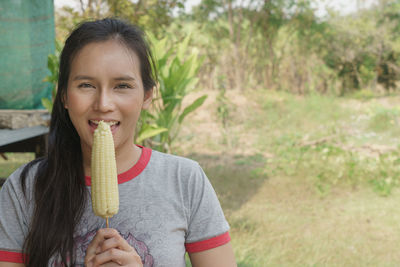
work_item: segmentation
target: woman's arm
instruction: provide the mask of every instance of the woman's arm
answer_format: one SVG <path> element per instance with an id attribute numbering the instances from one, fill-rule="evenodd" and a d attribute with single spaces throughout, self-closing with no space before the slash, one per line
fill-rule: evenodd
<path id="1" fill-rule="evenodd" d="M 223 245 L 215 248 L 199 252 L 193 253 L 189 253 L 190 260 L 193 267 L 236 267 L 237 265 L 235 261 L 233 250 L 230 242 Z"/>
<path id="2" fill-rule="evenodd" d="M 0 267 L 25 267 L 25 265 L 21 263 L 16 263 L 4 262 L 0 262 Z"/>

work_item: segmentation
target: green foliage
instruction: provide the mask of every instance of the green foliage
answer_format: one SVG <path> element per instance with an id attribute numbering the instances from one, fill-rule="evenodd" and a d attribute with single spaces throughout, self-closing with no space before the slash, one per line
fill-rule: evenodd
<path id="1" fill-rule="evenodd" d="M 161 151 L 171 151 L 171 146 L 176 137 L 179 132 L 180 126 L 187 115 L 193 112 L 202 105 L 207 97 L 206 95 L 200 96 L 183 109 L 182 106 L 183 100 L 194 88 L 198 81 L 197 74 L 202 61 L 199 57 L 197 51 L 189 49 L 190 36 L 188 36 L 181 42 L 171 44 L 169 36 L 159 40 L 150 34 L 151 42 L 154 48 L 153 50 L 156 60 L 155 64 L 158 72 L 159 90 L 159 97 L 155 99 L 153 109 L 148 111 L 144 111 L 140 123 L 141 127 L 138 133 L 136 142 L 144 141 L 147 138 L 146 142 Z M 150 127 L 145 125 L 152 125 Z"/>
<path id="2" fill-rule="evenodd" d="M 249 84 L 289 91 L 300 94 L 305 94 L 316 91 L 324 93 L 329 92 L 342 95 L 355 90 L 368 88 L 375 89 L 378 83 L 388 90 L 396 89 L 396 84 L 400 79 L 400 35 L 398 30 L 400 23 L 398 13 L 400 7 L 396 1 L 383 1 L 379 4 L 350 15 L 342 16 L 332 13 L 323 19 L 317 17 L 312 7 L 313 1 L 278 1 L 255 2 L 249 5 L 241 4 L 234 6 L 232 1 L 204 1 L 194 9 L 193 21 L 203 23 L 206 38 L 210 39 L 207 48 L 207 62 L 220 61 L 216 68 L 201 68 L 205 76 L 210 78 L 210 71 L 217 74 L 212 76 L 227 75 L 231 87 L 242 88 Z M 212 53 L 222 45 L 225 52 L 216 54 Z"/>
<path id="3" fill-rule="evenodd" d="M 377 97 L 377 95 L 374 91 L 367 89 L 362 89 L 355 91 L 348 95 L 350 97 L 352 97 L 356 99 L 361 100 L 367 101 L 372 99 L 376 97 Z"/>
<path id="4" fill-rule="evenodd" d="M 216 101 L 217 99 L 217 113 L 218 117 L 221 122 L 224 129 L 226 129 L 230 115 L 231 109 L 230 111 L 230 106 L 232 105 L 229 100 L 226 96 L 226 91 L 225 80 L 223 76 L 219 76 L 219 91 Z"/>
<path id="5" fill-rule="evenodd" d="M 75 0 L 79 9 L 64 8 L 56 11 L 57 17 L 58 38 L 62 40 L 71 29 L 81 20 L 110 16 L 116 16 L 126 19 L 158 37 L 163 36 L 168 32 L 172 40 L 177 41 L 192 33 L 192 45 L 199 49 L 199 55 L 204 56 L 204 64 L 200 67 L 198 77 L 202 86 L 215 89 L 218 85 L 218 76 L 225 76 L 227 81 L 227 90 L 234 88 L 242 89 L 259 87 L 289 91 L 298 94 L 306 94 L 316 92 L 343 95 L 353 91 L 364 89 L 375 89 L 379 85 L 388 91 L 396 89 L 400 76 L 400 9 L 398 1 L 381 1 L 368 9 L 361 9 L 356 13 L 344 16 L 331 12 L 323 18 L 317 16 L 314 8 L 315 0 L 235 1 L 226 1 L 204 0 L 193 8 L 193 13 L 185 13 L 186 0 L 148 1 L 113 0 L 90 1 L 86 2 Z"/>
<path id="6" fill-rule="evenodd" d="M 183 112 L 179 115 L 179 119 L 178 120 L 179 124 L 181 124 L 184 118 L 190 113 L 191 113 L 201 106 L 204 102 L 207 97 L 207 95 L 204 95 L 198 98 L 191 104 L 183 110 Z"/>
<path id="7" fill-rule="evenodd" d="M 216 88 L 215 84 L 219 76 L 225 76 L 227 81 L 227 89 L 236 88 L 244 89 L 256 87 L 260 85 L 265 88 L 272 88 L 304 94 L 313 91 L 325 92 L 331 89 L 330 82 L 335 79 L 335 74 L 328 68 L 317 54 L 321 49 L 328 23 L 319 20 L 315 15 L 310 1 L 278 1 L 253 2 L 248 4 L 233 4 L 233 1 L 204 1 L 193 10 L 193 24 L 201 23 L 196 43 L 206 56 L 205 63 L 201 70 L 201 76 L 206 78 L 201 81 L 209 87 Z M 214 82 L 206 82 L 210 77 L 214 77 Z"/>
<path id="8" fill-rule="evenodd" d="M 0 177 L 5 178 L 12 174 L 18 168 L 22 165 L 27 163 L 31 161 L 35 158 L 35 154 L 33 153 L 13 153 L 7 152 L 3 154 L 7 159 L 2 158 L 4 157 L 0 157 Z"/>
<path id="9" fill-rule="evenodd" d="M 55 47 L 56 49 L 54 54 L 49 54 L 48 57 L 48 70 L 50 71 L 50 75 L 45 77 L 43 81 L 46 82 L 50 82 L 52 86 L 51 99 L 46 98 L 42 98 L 42 103 L 45 108 L 51 113 L 53 106 L 54 99 L 57 91 L 57 87 L 59 71 L 59 59 L 62 48 L 62 46 L 60 42 L 56 40 L 55 43 Z"/>
<path id="10" fill-rule="evenodd" d="M 259 131 L 259 138 L 255 147 L 261 151 L 267 151 L 275 156 L 265 163 L 266 175 L 270 177 L 289 177 L 294 180 L 300 179 L 301 183 L 308 181 L 319 196 L 325 197 L 338 188 L 343 187 L 357 188 L 367 185 L 378 194 L 385 196 L 391 194 L 394 188 L 398 188 L 400 180 L 400 167 L 398 137 L 400 130 L 398 119 L 400 112 L 396 105 L 398 98 L 382 100 L 382 103 L 390 103 L 393 107 L 376 103 L 380 98 L 361 102 L 354 108 L 354 99 L 339 98 L 317 95 L 311 95 L 304 97 L 295 97 L 289 93 L 267 93 L 264 98 L 257 94 L 255 101 L 260 104 L 263 111 L 246 121 L 247 131 Z M 264 172 L 253 171 L 260 177 Z M 246 164 L 246 162 L 237 162 L 237 164 Z"/>
<path id="11" fill-rule="evenodd" d="M 394 152 L 380 155 L 376 163 L 377 171 L 371 175 L 370 183 L 376 193 L 377 192 L 379 195 L 386 196 L 390 195 L 393 189 L 399 185 L 400 179 L 400 166 L 399 153 L 396 151 Z"/>
<path id="12" fill-rule="evenodd" d="M 192 267 L 188 253 L 185 253 L 185 262 L 187 267 Z"/>
<path id="13" fill-rule="evenodd" d="M 374 88 L 378 82 L 387 90 L 396 89 L 396 82 L 400 80 L 400 69 L 397 67 L 400 59 L 399 41 L 399 32 L 395 29 L 400 22 L 396 16 L 389 16 L 388 14 L 395 10 L 399 11 L 398 6 L 394 5 L 389 5 L 394 9 L 390 11 L 384 6 L 373 6 L 371 9 L 358 12 L 357 16 L 350 15 L 345 17 L 337 16 L 333 16 L 329 21 L 329 29 L 325 35 L 324 49 L 321 54 L 327 65 L 333 69 L 341 80 L 341 94 L 357 89 L 368 88 Z"/>
<path id="14" fill-rule="evenodd" d="M 137 143 L 140 143 L 147 139 L 158 135 L 164 132 L 166 132 L 169 130 L 167 129 L 162 127 L 156 126 L 158 125 L 144 123 L 145 124 L 142 124 L 140 132 L 139 130 L 139 135 L 136 140 Z"/>
<path id="15" fill-rule="evenodd" d="M 369 123 L 369 128 L 372 130 L 376 132 L 381 132 L 388 131 L 393 125 L 397 124 L 398 118 L 400 114 L 400 109 L 398 108 L 389 108 L 389 109 L 381 106 L 377 106 L 370 110 L 371 115 L 371 119 Z"/>
<path id="16" fill-rule="evenodd" d="M 165 29 L 172 22 L 174 10 L 181 13 L 184 7 L 185 0 L 165 0 L 161 1 L 155 0 L 138 1 L 126 0 L 109 0 L 87 1 L 74 0 L 77 9 L 71 8 L 67 6 L 56 11 L 56 24 L 58 28 L 57 35 L 60 40 L 64 40 L 70 31 L 81 21 L 86 20 L 97 19 L 107 17 L 118 17 L 129 21 L 149 31 L 158 35 L 162 34 Z"/>

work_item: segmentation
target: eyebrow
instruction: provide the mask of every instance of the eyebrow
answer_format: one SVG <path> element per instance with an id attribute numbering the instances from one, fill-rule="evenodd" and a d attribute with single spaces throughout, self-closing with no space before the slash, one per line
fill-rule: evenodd
<path id="1" fill-rule="evenodd" d="M 124 75 L 126 76 L 115 77 L 114 80 L 119 81 L 135 81 L 135 78 L 132 77 L 128 75 Z M 75 76 L 73 80 L 75 81 L 78 80 L 92 80 L 96 79 L 90 76 L 84 75 L 78 75 L 76 76 Z"/>
<path id="2" fill-rule="evenodd" d="M 135 78 L 128 75 L 123 76 L 114 78 L 114 80 L 121 81 L 135 81 Z"/>
<path id="3" fill-rule="evenodd" d="M 82 75 L 78 75 L 76 76 L 75 76 L 73 80 L 75 81 L 76 80 L 94 80 L 94 78 L 89 76 Z"/>

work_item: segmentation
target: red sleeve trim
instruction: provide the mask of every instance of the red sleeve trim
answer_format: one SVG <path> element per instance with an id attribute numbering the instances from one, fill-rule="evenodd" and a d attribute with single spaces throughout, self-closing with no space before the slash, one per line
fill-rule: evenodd
<path id="1" fill-rule="evenodd" d="M 0 261 L 7 262 L 20 263 L 24 263 L 24 257 L 25 257 L 23 253 L 14 252 L 6 251 L 1 251 L 0 249 Z"/>
<path id="2" fill-rule="evenodd" d="M 226 232 L 226 233 L 220 235 L 206 240 L 190 243 L 185 243 L 186 251 L 189 253 L 201 252 L 202 251 L 218 247 L 227 243 L 231 240 L 229 233 L 230 232 Z"/>

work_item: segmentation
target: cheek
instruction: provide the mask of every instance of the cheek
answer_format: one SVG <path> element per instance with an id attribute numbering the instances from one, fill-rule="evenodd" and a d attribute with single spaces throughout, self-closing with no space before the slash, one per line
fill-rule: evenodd
<path id="1" fill-rule="evenodd" d="M 70 112 L 74 113 L 78 113 L 81 111 L 85 110 L 86 108 L 89 104 L 87 100 L 80 94 L 78 94 L 71 92 L 72 93 L 68 93 L 67 98 L 65 102 L 65 109 L 66 107 L 69 111 Z"/>
<path id="2" fill-rule="evenodd" d="M 85 120 L 85 116 L 87 108 L 87 106 L 85 106 L 85 102 L 80 98 L 75 95 L 71 94 L 68 96 L 68 100 L 66 103 L 69 116 L 72 123 L 77 130 L 81 128 Z"/>
<path id="3" fill-rule="evenodd" d="M 117 100 L 115 101 L 115 105 L 120 111 L 126 115 L 131 115 L 131 116 L 141 110 L 143 103 L 143 96 L 139 95 L 126 95 L 124 96 L 119 96 Z"/>

